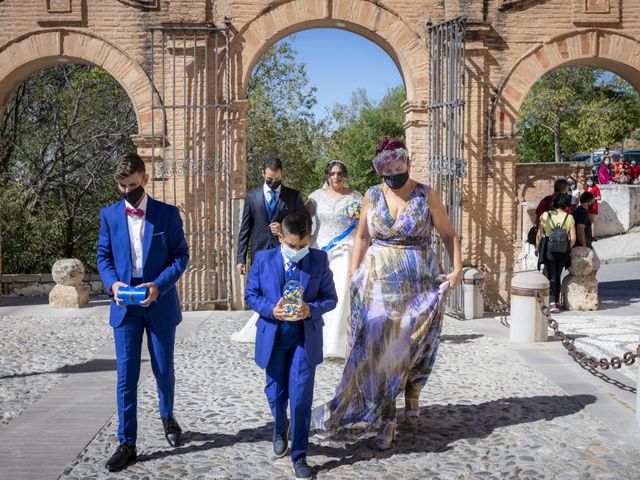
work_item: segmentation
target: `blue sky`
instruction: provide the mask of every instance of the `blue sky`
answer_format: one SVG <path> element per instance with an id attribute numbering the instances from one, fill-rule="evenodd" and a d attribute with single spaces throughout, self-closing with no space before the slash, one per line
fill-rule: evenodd
<path id="1" fill-rule="evenodd" d="M 326 109 L 330 109 L 336 103 L 345 103 L 349 101 L 352 92 L 360 88 L 366 89 L 369 99 L 380 100 L 389 89 L 403 83 L 398 69 L 387 53 L 374 43 L 363 37 L 344 30 L 336 29 L 313 29 L 296 33 L 293 37 L 293 47 L 298 51 L 297 60 L 306 64 L 310 82 L 318 88 L 317 94 L 318 104 L 313 108 L 317 118 L 323 117 Z"/>

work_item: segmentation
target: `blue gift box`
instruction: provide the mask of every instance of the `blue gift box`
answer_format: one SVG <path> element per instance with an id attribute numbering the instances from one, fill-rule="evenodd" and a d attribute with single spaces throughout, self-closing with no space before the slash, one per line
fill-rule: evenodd
<path id="1" fill-rule="evenodd" d="M 122 305 L 139 305 L 141 301 L 145 300 L 148 296 L 148 289 L 145 287 L 119 287 L 117 292 L 120 299 Z"/>

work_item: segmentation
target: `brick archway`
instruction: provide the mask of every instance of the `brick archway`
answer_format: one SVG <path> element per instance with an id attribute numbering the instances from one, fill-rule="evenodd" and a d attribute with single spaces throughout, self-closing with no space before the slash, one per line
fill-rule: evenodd
<path id="1" fill-rule="evenodd" d="M 285 0 L 275 6 L 263 9 L 235 33 L 230 49 L 232 58 L 231 85 L 234 102 L 232 110 L 232 130 L 235 141 L 232 146 L 233 168 L 232 183 L 235 197 L 244 197 L 245 190 L 247 119 L 250 104 L 247 98 L 248 84 L 256 64 L 265 52 L 280 39 L 299 31 L 315 28 L 339 28 L 361 35 L 378 45 L 391 57 L 403 78 L 407 99 L 403 107 L 406 113 L 405 127 L 407 144 L 413 158 L 415 167 L 414 174 L 421 178 L 426 178 L 426 112 L 425 103 L 427 92 L 427 53 L 425 39 L 409 26 L 397 12 L 372 0 L 335 1 L 321 0 Z"/>
<path id="2" fill-rule="evenodd" d="M 532 86 L 546 73 L 558 67 L 571 66 L 588 66 L 602 68 L 613 72 L 624 78 L 640 92 L 640 42 L 630 37 L 608 31 L 593 29 L 568 33 L 554 38 L 532 49 L 516 63 L 499 88 L 494 117 L 494 134 L 498 137 L 513 137 L 519 109 Z"/>
<path id="3" fill-rule="evenodd" d="M 427 59 L 425 40 L 407 25 L 397 13 L 379 3 L 368 0 L 359 0 L 351 2 L 335 2 L 300 0 L 288 0 L 274 8 L 263 11 L 240 30 L 237 36 L 238 40 L 231 48 L 237 52 L 240 67 L 236 81 L 238 99 L 245 99 L 250 78 L 254 67 L 266 50 L 279 40 L 296 32 L 314 28 L 338 28 L 347 30 L 367 38 L 382 48 L 394 61 L 404 81 L 408 102 L 426 97 L 427 79 L 426 63 Z"/>
<path id="4" fill-rule="evenodd" d="M 499 191 L 504 197 L 501 205 L 503 209 L 499 223 L 503 230 L 510 233 L 513 243 L 513 252 L 505 248 L 507 278 L 512 275 L 515 259 L 520 258 L 527 247 L 524 241 L 524 232 L 523 227 L 528 225 L 527 213 L 517 206 L 518 202 L 517 163 L 517 148 L 520 138 L 514 134 L 519 111 L 527 94 L 536 82 L 546 73 L 556 68 L 570 66 L 586 66 L 602 68 L 618 74 L 640 91 L 640 42 L 631 37 L 602 29 L 593 28 L 584 30 L 566 32 L 542 43 L 531 49 L 513 63 L 511 68 L 499 85 L 495 99 L 494 108 L 489 111 L 488 151 L 491 162 L 486 168 L 492 168 L 490 164 L 496 164 L 495 175 L 491 180 L 491 187 Z"/>
<path id="5" fill-rule="evenodd" d="M 152 100 L 149 90 L 149 78 L 144 70 L 122 50 L 97 36 L 83 32 L 64 29 L 54 29 L 32 32 L 17 38 L 0 49 L 0 65 L 4 66 L 0 74 L 0 118 L 12 93 L 21 82 L 37 70 L 56 64 L 71 62 L 95 65 L 105 70 L 121 85 L 128 95 L 134 107 L 138 128 L 139 145 L 145 144 L 142 139 L 151 137 Z M 154 103 L 158 105 L 160 101 L 156 91 Z M 161 123 L 160 117 L 156 122 Z"/>

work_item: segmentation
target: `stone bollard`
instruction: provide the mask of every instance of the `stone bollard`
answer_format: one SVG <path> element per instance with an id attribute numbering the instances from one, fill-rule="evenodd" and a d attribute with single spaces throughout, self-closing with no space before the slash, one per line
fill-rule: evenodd
<path id="1" fill-rule="evenodd" d="M 81 261 L 76 259 L 62 259 L 55 262 L 52 269 L 52 276 L 56 284 L 49 294 L 49 304 L 54 307 L 59 308 L 78 308 L 87 305 L 89 301 L 89 296 L 88 291 L 82 284 L 85 272 L 84 267 Z"/>
<path id="2" fill-rule="evenodd" d="M 511 306 L 510 329 L 510 341 L 519 343 L 530 342 L 546 342 L 548 335 L 548 316 L 542 314 L 537 297 L 541 296 L 545 306 L 549 307 L 549 280 L 539 272 L 522 272 L 514 276 L 511 285 Z"/>
<path id="3" fill-rule="evenodd" d="M 569 274 L 563 279 L 561 288 L 563 307 L 567 310 L 597 310 L 599 305 L 598 286 L 596 275 L 600 267 L 599 259 L 595 251 L 586 247 L 574 247 L 571 252 L 571 266 L 569 269 Z"/>
<path id="4" fill-rule="evenodd" d="M 640 425 L 640 395 L 636 395 L 636 423 L 639 427 Z M 637 391 L 639 391 L 640 387 L 640 369 L 638 369 L 637 378 Z"/>
<path id="5" fill-rule="evenodd" d="M 475 268 L 471 267 L 464 270 L 462 284 L 463 284 L 464 304 L 464 318 L 467 319 L 481 318 L 484 314 L 484 298 L 483 294 L 485 274 Z"/>

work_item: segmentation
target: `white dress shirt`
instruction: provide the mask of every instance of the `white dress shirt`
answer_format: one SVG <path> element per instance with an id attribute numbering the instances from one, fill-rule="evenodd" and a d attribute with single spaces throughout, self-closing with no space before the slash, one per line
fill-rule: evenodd
<path id="1" fill-rule="evenodd" d="M 143 277 L 143 251 L 144 229 L 148 199 L 147 194 L 145 193 L 142 200 L 137 208 L 144 211 L 144 214 L 141 218 L 133 215 L 126 215 L 127 219 L 131 251 L 132 277 L 141 278 Z M 125 201 L 125 206 L 133 209 L 134 207 L 127 201 Z"/>
<path id="2" fill-rule="evenodd" d="M 271 199 L 271 193 L 270 195 L 271 188 L 265 183 L 263 183 L 263 191 L 264 197 L 267 201 L 268 203 Z M 277 202 L 279 198 L 282 186 L 280 184 L 276 190 L 273 190 L 276 192 L 275 201 Z"/>

